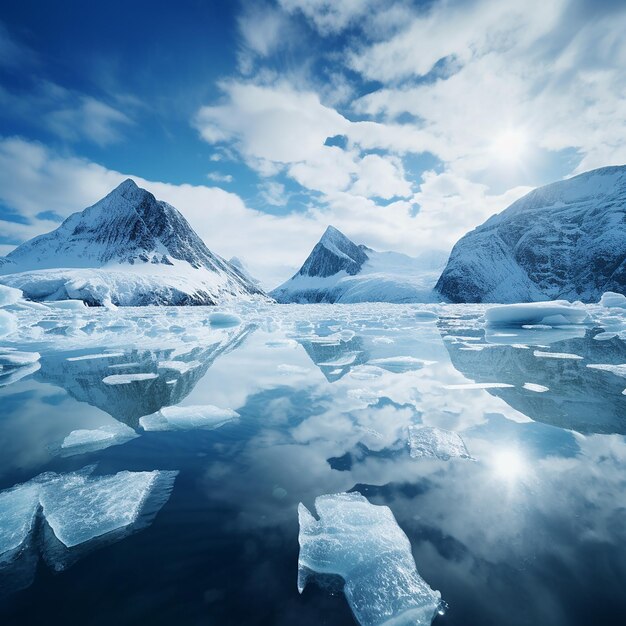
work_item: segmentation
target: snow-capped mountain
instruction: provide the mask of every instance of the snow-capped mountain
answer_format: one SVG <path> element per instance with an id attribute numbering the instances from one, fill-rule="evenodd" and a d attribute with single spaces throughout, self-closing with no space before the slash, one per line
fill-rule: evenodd
<path id="1" fill-rule="evenodd" d="M 261 281 L 255 278 L 251 273 L 246 263 L 239 258 L 235 256 L 229 259 L 228 263 L 233 267 L 241 274 L 243 275 L 246 280 L 258 287 L 261 283 Z"/>
<path id="2" fill-rule="evenodd" d="M 217 255 L 211 252 L 177 209 L 155 197 L 128 179 L 94 205 L 69 217 L 55 230 L 24 243 L 7 255 L 0 264 L 0 282 L 23 290 L 26 297 L 38 300 L 82 299 L 89 304 L 141 305 L 154 304 L 180 305 L 185 304 L 215 304 L 223 300 L 238 297 L 264 297 L 263 292 L 241 272 Z"/>
<path id="3" fill-rule="evenodd" d="M 598 169 L 534 190 L 460 239 L 452 250 L 448 263 L 436 286 L 439 293 L 453 302 L 513 302 L 561 299 L 597 302 L 604 292 L 611 291 L 622 293 L 626 292 L 626 165 Z"/>
<path id="4" fill-rule="evenodd" d="M 441 253 L 434 253 L 415 258 L 393 252 L 378 252 L 363 245 L 355 244 L 336 228 L 329 226 L 297 274 L 270 293 L 280 303 L 326 302 L 331 303 L 380 302 L 427 302 L 433 300 L 433 288 L 445 262 L 445 256 Z"/>

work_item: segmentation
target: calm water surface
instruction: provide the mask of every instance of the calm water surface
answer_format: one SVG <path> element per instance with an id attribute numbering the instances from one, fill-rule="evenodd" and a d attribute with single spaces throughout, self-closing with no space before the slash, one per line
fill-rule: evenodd
<path id="1" fill-rule="evenodd" d="M 357 490 L 372 503 L 388 505 L 410 541 L 419 574 L 443 596 L 448 608 L 432 622 L 437 626 L 624 624 L 626 601 L 626 380 L 618 368 L 588 368 L 588 364 L 626 365 L 626 344 L 615 331 L 623 330 L 623 315 L 598 315 L 586 326 L 552 329 L 484 329 L 480 307 L 436 307 L 436 316 L 416 306 L 314 306 L 242 309 L 238 326 L 210 326 L 208 309 L 99 311 L 22 314 L 25 331 L 4 346 L 41 354 L 37 371 L 4 368 L 0 377 L 0 490 L 7 490 L 49 471 L 63 476 L 92 465 L 92 478 L 125 471 L 177 470 L 173 486 L 163 489 L 150 511 L 128 527 L 67 551 L 57 544 L 40 512 L 22 549 L 0 560 L 0 624 L 212 624 L 353 625 L 354 619 L 340 588 L 309 584 L 301 596 L 296 589 L 298 562 L 298 502 L 313 510 L 315 496 Z M 240 414 L 218 427 L 145 432 L 139 419 L 174 405 L 213 405 Z M 412 458 L 407 436 L 411 425 L 434 426 L 459 433 L 473 459 Z M 66 447 L 70 433 L 82 429 L 124 435 Z M 104 384 L 109 375 L 152 373 L 153 377 L 124 384 Z M 571 355 L 567 358 L 545 357 L 542 352 Z"/>

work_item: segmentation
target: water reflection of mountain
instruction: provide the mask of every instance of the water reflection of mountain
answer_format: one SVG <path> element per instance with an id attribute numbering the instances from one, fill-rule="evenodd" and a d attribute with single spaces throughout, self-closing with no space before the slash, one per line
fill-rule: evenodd
<path id="1" fill-rule="evenodd" d="M 609 372 L 590 368 L 587 364 L 626 364 L 626 344 L 617 337 L 607 340 L 597 340 L 593 338 L 599 330 L 587 330 L 584 336 L 562 339 L 549 343 L 549 348 L 522 347 L 518 345 L 471 343 L 485 348 L 475 349 L 462 341 L 444 341 L 454 367 L 466 377 L 477 382 L 496 382 L 513 384 L 514 388 L 491 388 L 486 391 L 501 398 L 511 406 L 534 420 L 583 433 L 626 434 L 626 396 L 622 394 L 626 380 Z M 535 349 L 545 351 L 579 355 L 582 359 L 543 358 L 534 356 Z M 539 393 L 523 388 L 524 383 L 533 383 L 547 387 L 548 391 Z M 515 341 L 524 345 L 523 331 L 516 329 Z"/>
<path id="2" fill-rule="evenodd" d="M 369 353 L 365 349 L 361 337 L 355 336 L 348 340 L 338 339 L 334 341 L 321 337 L 315 337 L 311 339 L 298 339 L 299 343 L 303 346 L 309 357 L 319 368 L 329 382 L 335 382 L 347 374 L 353 367 L 366 363 L 369 358 Z"/>
<path id="3" fill-rule="evenodd" d="M 140 417 L 156 412 L 163 407 L 178 404 L 188 395 L 218 357 L 234 350 L 254 331 L 255 327 L 250 325 L 223 339 L 207 346 L 193 346 L 186 352 L 181 353 L 180 349 L 148 350 L 134 349 L 126 352 L 110 351 L 110 356 L 96 355 L 100 358 L 78 358 L 68 353 L 57 353 L 40 359 L 41 368 L 35 377 L 39 380 L 62 387 L 75 399 L 99 408 L 132 428 L 137 428 Z M 108 384 L 102 381 L 108 376 L 136 373 L 158 374 L 154 379 L 138 380 L 124 384 Z"/>

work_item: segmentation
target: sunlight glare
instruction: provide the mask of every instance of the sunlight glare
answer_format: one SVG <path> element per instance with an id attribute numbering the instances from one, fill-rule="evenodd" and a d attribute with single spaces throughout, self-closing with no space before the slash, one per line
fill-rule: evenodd
<path id="1" fill-rule="evenodd" d="M 527 473 L 527 465 L 523 456 L 519 451 L 513 448 L 509 448 L 498 451 L 491 459 L 491 463 L 495 476 L 508 482 L 514 482 L 519 480 L 523 475 Z"/>
<path id="2" fill-rule="evenodd" d="M 492 151 L 497 158 L 507 161 L 518 161 L 524 154 L 527 147 L 527 137 L 525 132 L 520 129 L 507 129 L 495 137 L 492 146 Z"/>

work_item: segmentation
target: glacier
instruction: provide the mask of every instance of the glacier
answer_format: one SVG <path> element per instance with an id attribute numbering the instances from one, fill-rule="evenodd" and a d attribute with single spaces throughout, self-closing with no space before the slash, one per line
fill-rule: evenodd
<path id="1" fill-rule="evenodd" d="M 363 245 L 357 245 L 337 229 L 329 226 L 299 271 L 290 279 L 272 291 L 270 295 L 279 303 L 320 303 L 393 302 L 397 303 L 430 302 L 437 298 L 432 291 L 445 262 L 443 253 L 432 253 L 416 258 L 394 252 L 378 252 Z"/>
<path id="2" fill-rule="evenodd" d="M 309 579 L 316 575 L 338 575 L 345 581 L 344 593 L 356 619 L 363 626 L 374 626 L 386 624 L 423 626 L 430 625 L 441 605 L 441 594 L 430 587 L 417 571 L 409 540 L 397 523 L 389 507 L 373 505 L 358 492 L 317 496 L 314 505 L 320 520 L 317 520 L 301 502 L 298 507 L 300 552 L 298 562 L 298 590 L 302 593 Z"/>
<path id="3" fill-rule="evenodd" d="M 27 298 L 40 301 L 79 300 L 93 306 L 194 305 L 211 305 L 228 300 L 266 298 L 264 292 L 238 269 L 210 251 L 177 209 L 155 197 L 128 179 L 94 205 L 69 217 L 55 230 L 27 241 L 8 254 L 0 265 L 0 283 L 21 290 Z"/>
<path id="4" fill-rule="evenodd" d="M 613 166 L 590 171 L 534 190 L 460 239 L 454 246 L 447 264 L 436 285 L 437 292 L 451 302 L 480 302 L 507 303 L 564 299 L 570 301 L 597 302 L 604 292 L 626 292 L 626 166 Z"/>

